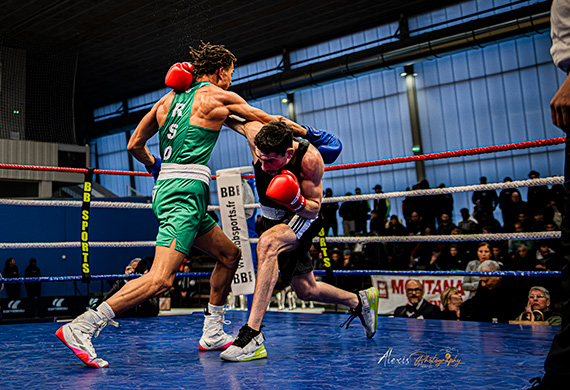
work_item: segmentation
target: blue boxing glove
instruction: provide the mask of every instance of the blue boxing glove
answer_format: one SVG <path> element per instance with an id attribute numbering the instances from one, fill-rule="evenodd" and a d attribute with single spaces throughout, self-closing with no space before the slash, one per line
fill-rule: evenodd
<path id="1" fill-rule="evenodd" d="M 304 125 L 300 125 L 307 130 L 307 134 L 304 138 L 308 140 L 311 144 L 317 148 L 323 158 L 324 163 L 329 164 L 333 163 L 339 156 L 342 150 L 342 144 L 339 138 L 332 134 L 322 130 L 318 130 L 312 127 Z"/>
<path id="2" fill-rule="evenodd" d="M 161 168 L 161 166 L 162 162 L 160 158 L 153 155 L 155 159 L 155 160 L 154 164 L 145 166 L 146 170 L 150 173 L 151 173 L 153 177 L 155 182 L 158 178 Z"/>

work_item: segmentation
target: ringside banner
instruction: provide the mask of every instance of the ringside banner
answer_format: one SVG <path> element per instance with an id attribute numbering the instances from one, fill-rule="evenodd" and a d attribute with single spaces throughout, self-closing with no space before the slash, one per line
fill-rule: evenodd
<path id="1" fill-rule="evenodd" d="M 231 241 L 241 249 L 242 255 L 232 283 L 232 291 L 234 295 L 246 295 L 253 294 L 255 286 L 255 272 L 253 264 L 246 217 L 244 209 L 242 181 L 241 174 L 253 171 L 253 167 L 243 167 L 220 170 L 216 170 L 218 199 L 219 199 L 222 228 L 225 234 L 229 237 Z"/>
<path id="2" fill-rule="evenodd" d="M 393 314 L 396 307 L 406 305 L 407 301 L 405 286 L 406 281 L 410 279 L 415 279 L 421 282 L 425 292 L 424 299 L 432 303 L 441 307 L 441 293 L 449 287 L 457 287 L 464 296 L 465 294 L 462 287 L 463 276 L 419 276 L 417 277 L 407 276 L 371 275 L 372 285 L 378 287 L 380 301 L 379 304 L 378 314 L 382 314 L 386 315 Z"/>

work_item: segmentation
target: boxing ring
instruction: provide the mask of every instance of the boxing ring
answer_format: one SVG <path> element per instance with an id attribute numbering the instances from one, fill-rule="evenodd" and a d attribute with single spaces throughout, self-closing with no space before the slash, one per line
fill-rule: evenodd
<path id="1" fill-rule="evenodd" d="M 203 323 L 203 314 L 199 311 L 191 314 L 119 320 L 120 329 L 107 329 L 94 342 L 99 355 L 109 361 L 110 367 L 100 370 L 89 369 L 67 351 L 53 333 L 62 324 L 37 320 L 28 323 L 0 322 L 0 363 L 4 367 L 0 388 L 12 389 L 29 388 L 141 389 L 184 388 L 221 389 L 263 389 L 268 388 L 307 389 L 311 388 L 340 389 L 384 388 L 391 389 L 519 389 L 530 388 L 529 379 L 543 375 L 544 360 L 559 327 L 379 317 L 377 334 L 371 339 L 365 338 L 362 328 L 356 322 L 348 329 L 339 327 L 346 314 L 285 311 L 267 311 L 264 321 L 268 358 L 237 364 L 222 362 L 218 352 L 198 352 L 197 345 Z M 540 232 L 536 233 L 482 234 L 460 236 L 344 237 L 326 237 L 328 243 L 387 242 L 446 242 L 557 238 L 561 232 Z M 322 202 L 332 202 L 416 196 L 561 183 L 564 178 L 556 177 L 493 184 L 329 198 Z M 559 144 L 564 138 L 514 144 L 327 167 L 332 170 L 468 155 Z M 500 271 L 496 272 L 363 270 L 359 271 L 333 271 L 339 277 L 359 275 L 385 275 L 416 276 L 430 275 L 532 277 L 558 277 L 560 272 Z M 82 242 L 0 243 L 0 249 L 38 248 L 82 248 Z M 0 279 L 0 283 L 35 282 L 57 283 L 85 281 L 86 274 L 35 278 Z M 80 201 L 35 201 L 0 199 L 0 205 L 81 207 Z M 235 336 L 247 319 L 247 311 L 228 310 L 225 317 L 232 323 L 225 326 L 225 331 Z M 89 247 L 121 248 L 126 247 L 154 247 L 154 241 L 110 242 L 89 241 Z M 150 204 L 115 202 L 90 202 L 91 211 L 97 212 L 97 208 L 131 208 L 150 209 Z M 0 168 L 85 171 L 71 168 L 18 166 L 0 163 Z M 126 275 L 87 275 L 91 282 L 133 278 Z M 132 174 L 148 176 L 144 173 L 95 170 L 95 174 Z M 209 277 L 209 272 L 179 274 L 178 276 Z M 325 275 L 325 271 L 315 271 L 315 275 Z M 245 205 L 253 209 L 259 205 Z"/>
<path id="2" fill-rule="evenodd" d="M 379 317 L 378 333 L 371 339 L 365 338 L 361 327 L 354 325 L 347 330 L 338 326 L 347 316 L 336 314 L 308 314 L 268 312 L 264 320 L 268 358 L 244 363 L 228 363 L 221 360 L 217 352 L 198 352 L 197 343 L 203 322 L 202 314 L 142 319 L 122 319 L 118 330 L 107 330 L 95 340 L 98 353 L 110 362 L 109 368 L 97 370 L 87 368 L 67 350 L 53 334 L 60 324 L 51 323 L 0 326 L 2 389 L 40 388 L 87 389 L 269 389 L 521 389 L 529 385 L 529 379 L 543 374 L 543 362 L 557 328 L 544 326 L 522 326 L 468 322 Z M 245 312 L 229 311 L 225 317 L 232 322 L 225 330 L 235 335 L 247 317 Z"/>

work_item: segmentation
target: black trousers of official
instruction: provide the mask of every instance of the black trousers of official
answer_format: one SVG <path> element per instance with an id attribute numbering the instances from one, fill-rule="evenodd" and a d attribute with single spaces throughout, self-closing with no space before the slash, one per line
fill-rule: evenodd
<path id="1" fill-rule="evenodd" d="M 554 339 L 550 350 L 545 362 L 545 375 L 541 384 L 545 388 L 559 389 L 564 388 L 570 383 L 570 371 L 568 368 L 570 364 L 570 136 L 567 136 L 565 144 L 565 160 L 564 173 L 565 177 L 564 186 L 564 215 L 561 228 L 561 242 L 563 254 L 566 264 L 562 271 L 561 281 L 562 287 L 562 296 L 564 303 L 562 311 L 562 322 L 561 329 L 556 335 Z"/>

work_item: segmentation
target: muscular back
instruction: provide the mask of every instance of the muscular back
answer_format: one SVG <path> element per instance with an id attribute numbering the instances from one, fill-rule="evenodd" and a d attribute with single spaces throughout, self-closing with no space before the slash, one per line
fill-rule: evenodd
<path id="1" fill-rule="evenodd" d="M 190 113 L 188 123 L 202 128 L 220 130 L 224 121 L 230 113 L 252 121 L 259 121 L 263 123 L 267 123 L 278 118 L 268 114 L 261 110 L 251 106 L 242 98 L 233 92 L 226 91 L 223 87 L 229 86 L 229 82 L 222 83 L 214 74 L 199 81 L 207 81 L 213 84 L 201 87 L 196 91 Z M 128 143 L 128 150 L 138 161 L 147 166 L 154 164 L 156 160 L 151 154 L 146 145 L 147 140 L 151 138 L 166 122 L 173 103 L 176 97 L 180 95 L 170 91 L 158 101 L 140 122 Z"/>
<path id="2" fill-rule="evenodd" d="M 223 123 L 229 114 L 229 110 L 225 103 L 225 95 L 227 92 L 220 88 L 213 85 L 206 85 L 196 91 L 192 105 L 190 117 L 190 124 L 202 127 L 214 129 L 221 129 Z M 162 98 L 156 112 L 156 117 L 159 127 L 163 125 L 170 109 L 176 93 L 171 91 Z"/>

